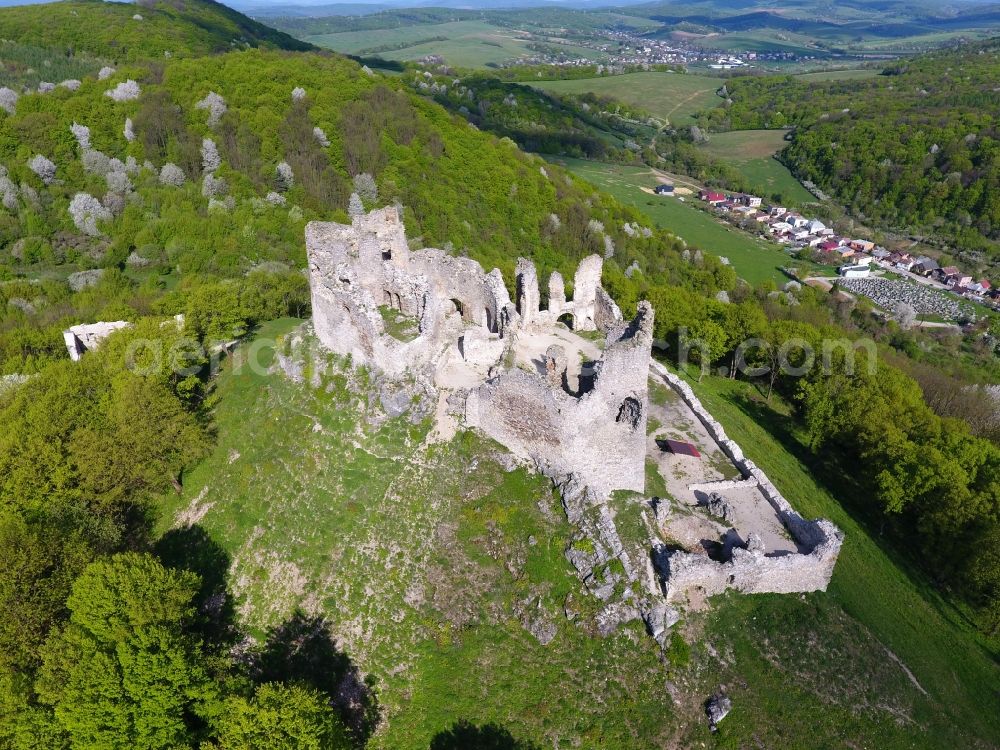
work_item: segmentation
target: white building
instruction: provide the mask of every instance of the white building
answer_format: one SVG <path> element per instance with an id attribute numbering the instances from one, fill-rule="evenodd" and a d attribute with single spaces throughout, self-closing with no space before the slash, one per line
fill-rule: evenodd
<path id="1" fill-rule="evenodd" d="M 870 267 L 866 262 L 865 264 L 847 265 L 843 266 L 838 269 L 838 274 L 846 278 L 864 278 L 870 276 Z"/>

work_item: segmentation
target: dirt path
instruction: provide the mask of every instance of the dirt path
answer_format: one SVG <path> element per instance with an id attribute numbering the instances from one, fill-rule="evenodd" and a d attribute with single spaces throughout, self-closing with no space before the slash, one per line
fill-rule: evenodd
<path id="1" fill-rule="evenodd" d="M 901 659 L 890 650 L 883 645 L 883 647 L 887 655 L 895 662 L 899 665 L 902 670 L 907 676 L 911 682 L 923 695 L 928 696 L 927 692 L 920 684 L 914 675 Z"/>
<path id="2" fill-rule="evenodd" d="M 662 180 L 669 181 L 676 185 L 682 185 L 690 189 L 694 192 L 700 191 L 703 187 L 697 183 L 670 173 L 654 168 L 649 169 L 653 175 Z"/>
<path id="3" fill-rule="evenodd" d="M 678 108 L 692 100 L 710 91 L 713 93 L 718 89 L 707 89 L 703 90 L 697 91 L 679 100 L 669 111 L 665 113 L 665 117 L 669 124 L 669 122 L 672 115 Z"/>

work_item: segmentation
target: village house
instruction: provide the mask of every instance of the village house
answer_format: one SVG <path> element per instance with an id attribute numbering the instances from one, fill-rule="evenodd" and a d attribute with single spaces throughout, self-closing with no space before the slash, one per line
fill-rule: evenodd
<path id="1" fill-rule="evenodd" d="M 984 295 L 990 292 L 992 288 L 991 282 L 986 279 L 981 279 L 980 281 L 970 285 L 969 290 L 977 294 Z"/>
<path id="2" fill-rule="evenodd" d="M 740 195 L 740 200 L 743 205 L 747 207 L 756 208 L 760 207 L 762 203 L 762 198 L 749 194 Z"/>
<path id="3" fill-rule="evenodd" d="M 972 283 L 972 277 L 962 272 L 956 266 L 948 266 L 938 270 L 937 275 L 942 282 L 954 287 L 964 287 Z"/>
<path id="4" fill-rule="evenodd" d="M 868 253 L 872 251 L 875 246 L 873 242 L 860 239 L 854 239 L 850 241 L 850 245 L 855 251 Z"/>
<path id="5" fill-rule="evenodd" d="M 933 272 L 939 269 L 938 263 L 934 260 L 926 256 L 922 256 L 917 258 L 911 270 L 915 273 L 925 276 L 929 276 Z"/>

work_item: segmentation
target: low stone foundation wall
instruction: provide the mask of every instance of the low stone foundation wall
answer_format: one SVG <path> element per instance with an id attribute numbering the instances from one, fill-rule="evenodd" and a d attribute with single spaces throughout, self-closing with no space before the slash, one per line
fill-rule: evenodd
<path id="1" fill-rule="evenodd" d="M 649 368 L 676 392 L 704 425 L 709 434 L 743 475 L 743 480 L 728 480 L 692 486 L 694 490 L 715 491 L 752 484 L 756 486 L 771 505 L 796 542 L 806 553 L 768 556 L 761 543 L 752 536 L 746 548 L 735 548 L 729 561 L 722 563 L 705 556 L 678 551 L 655 551 L 668 599 L 681 599 L 690 588 L 701 587 L 709 596 L 733 588 L 745 593 L 786 593 L 826 590 L 844 539 L 843 532 L 827 519 L 807 520 L 797 513 L 758 466 L 745 457 L 738 443 L 728 438 L 723 427 L 708 413 L 687 383 L 658 362 L 652 360 Z"/>
<path id="2" fill-rule="evenodd" d="M 758 541 L 752 537 L 746 548 L 733 547 L 731 560 L 718 562 L 704 555 L 677 551 L 669 552 L 662 550 L 654 552 L 657 567 L 664 581 L 666 598 L 670 601 L 682 601 L 690 589 L 700 588 L 709 596 L 722 593 L 729 588 L 744 593 L 794 593 L 826 590 L 843 540 L 843 533 L 827 519 L 810 522 L 814 536 L 822 539 L 806 554 L 767 555 Z"/>

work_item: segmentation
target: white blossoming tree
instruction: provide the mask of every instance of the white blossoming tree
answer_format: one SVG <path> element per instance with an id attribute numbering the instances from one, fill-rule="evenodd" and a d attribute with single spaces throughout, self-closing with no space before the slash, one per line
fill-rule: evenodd
<path id="1" fill-rule="evenodd" d="M 228 185 L 224 179 L 215 177 L 212 173 L 207 173 L 203 175 L 202 192 L 202 196 L 209 198 L 224 195 L 228 189 Z"/>
<path id="2" fill-rule="evenodd" d="M 111 160 L 105 153 L 95 150 L 85 150 L 81 156 L 81 160 L 85 171 L 92 174 L 105 175 L 112 170 Z"/>
<path id="3" fill-rule="evenodd" d="M 105 95 L 117 102 L 131 101 L 139 98 L 141 91 L 138 83 L 131 79 L 120 83 L 114 88 L 106 91 Z"/>
<path id="4" fill-rule="evenodd" d="M 202 143 L 201 152 L 203 172 L 212 173 L 221 166 L 221 158 L 215 143 L 211 138 L 204 138 Z"/>
<path id="5" fill-rule="evenodd" d="M 208 112 L 207 125 L 214 128 L 220 122 L 222 117 L 227 112 L 227 106 L 223 97 L 215 92 L 211 90 L 202 100 L 198 101 L 195 105 L 197 109 L 205 110 Z"/>
<path id="6" fill-rule="evenodd" d="M 133 190 L 133 185 L 128 175 L 123 171 L 110 171 L 105 176 L 106 182 L 109 190 L 116 193 L 127 194 Z"/>
<path id="7" fill-rule="evenodd" d="M 276 166 L 276 179 L 279 190 L 286 191 L 292 188 L 294 184 L 294 175 L 291 167 L 287 162 L 283 161 Z"/>
<path id="8" fill-rule="evenodd" d="M 74 121 L 70 128 L 71 132 L 76 140 L 80 149 L 85 151 L 91 148 L 90 133 L 89 127 L 79 124 Z"/>
<path id="9" fill-rule="evenodd" d="M 80 192 L 75 195 L 69 206 L 69 212 L 76 227 L 85 234 L 92 236 L 100 236 L 101 233 L 97 225 L 97 221 L 106 221 L 112 218 L 111 211 L 103 205 L 98 199 L 87 193 Z"/>
<path id="10" fill-rule="evenodd" d="M 159 175 L 159 181 L 161 185 L 176 187 L 180 187 L 184 185 L 186 179 L 183 170 L 177 165 L 167 162 L 161 169 Z"/>
<path id="11" fill-rule="evenodd" d="M 353 179 L 353 185 L 356 193 L 365 201 L 370 203 L 377 200 L 378 192 L 377 185 L 373 177 L 370 173 L 362 173 L 357 175 Z"/>
<path id="12" fill-rule="evenodd" d="M 3 87 L 0 90 L 0 107 L 9 114 L 14 114 L 16 110 L 16 105 L 19 98 L 19 94 L 11 88 Z"/>
<path id="13" fill-rule="evenodd" d="M 28 167 L 41 179 L 44 184 L 48 185 L 52 183 L 55 177 L 56 171 L 56 165 L 44 156 L 38 154 L 28 162 Z"/>

